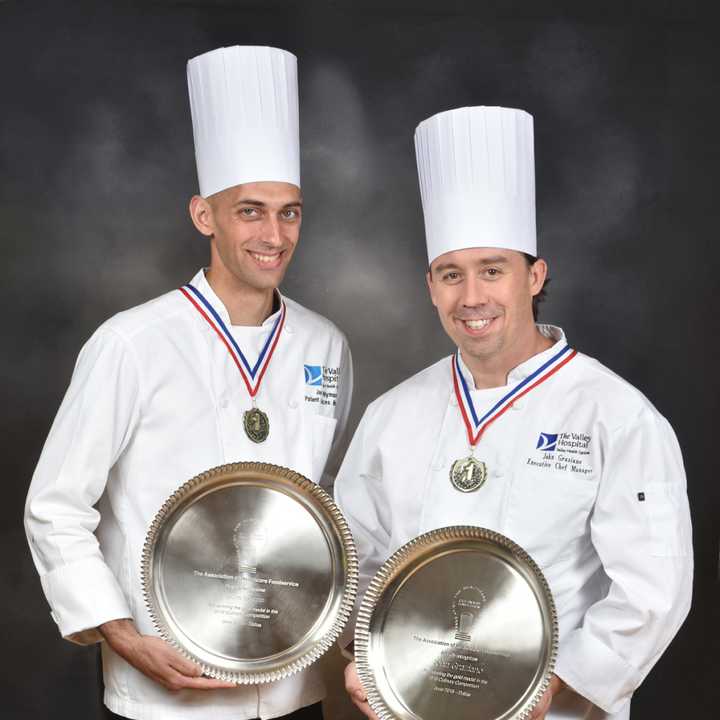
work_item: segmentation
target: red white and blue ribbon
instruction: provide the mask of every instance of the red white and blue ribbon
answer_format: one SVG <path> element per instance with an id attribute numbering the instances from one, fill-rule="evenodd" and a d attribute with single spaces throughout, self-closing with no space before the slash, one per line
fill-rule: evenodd
<path id="1" fill-rule="evenodd" d="M 254 366 L 251 366 L 238 344 L 219 315 L 201 292 L 194 286 L 188 284 L 180 288 L 181 292 L 213 329 L 225 346 L 238 369 L 250 395 L 254 399 L 259 389 L 265 373 L 269 365 L 284 326 L 286 311 L 285 303 L 281 299 L 281 307 L 280 312 Z"/>
<path id="2" fill-rule="evenodd" d="M 566 344 L 544 364 L 526 378 L 516 385 L 490 409 L 481 415 L 477 412 L 472 400 L 470 391 L 459 365 L 459 350 L 454 354 L 452 360 L 452 369 L 454 389 L 466 428 L 470 445 L 474 447 L 478 442 L 489 425 L 506 412 L 515 402 L 545 381 L 557 372 L 573 358 L 578 353 Z"/>

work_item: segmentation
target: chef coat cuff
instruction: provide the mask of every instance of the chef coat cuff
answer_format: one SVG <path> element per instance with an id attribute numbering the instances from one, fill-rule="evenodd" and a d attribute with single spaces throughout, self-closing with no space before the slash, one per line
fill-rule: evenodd
<path id="1" fill-rule="evenodd" d="M 640 673 L 623 659 L 604 644 L 581 628 L 570 633 L 560 645 L 555 666 L 555 674 L 559 677 L 576 692 L 606 712 L 612 714 L 618 712 L 631 698 L 634 691 L 642 680 Z"/>
<path id="2" fill-rule="evenodd" d="M 57 624 L 61 635 L 70 641 L 85 645 L 98 642 L 103 639 L 96 628 L 103 623 L 111 620 L 132 617 L 128 603 L 114 575 L 104 562 L 98 558 L 88 558 L 56 569 L 40 578 L 51 609 L 51 615 Z"/>

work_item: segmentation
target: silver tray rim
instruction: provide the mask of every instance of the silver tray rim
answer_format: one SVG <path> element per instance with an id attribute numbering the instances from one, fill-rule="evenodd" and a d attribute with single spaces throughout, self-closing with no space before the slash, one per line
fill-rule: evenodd
<path id="1" fill-rule="evenodd" d="M 242 461 L 222 465 L 206 470 L 187 481 L 171 494 L 156 514 L 148 529 L 142 551 L 141 568 L 141 580 L 144 602 L 154 626 L 161 637 L 185 657 L 199 665 L 206 676 L 239 684 L 262 684 L 284 679 L 301 671 L 315 662 L 332 647 L 351 617 L 357 595 L 359 566 L 355 543 L 346 519 L 329 494 L 318 485 L 296 471 L 277 465 L 252 461 Z M 153 582 L 153 563 L 156 544 L 165 523 L 185 500 L 202 491 L 203 487 L 226 475 L 241 474 L 245 478 L 251 473 L 267 474 L 286 487 L 291 486 L 312 501 L 326 516 L 337 531 L 345 557 L 342 597 L 336 612 L 335 620 L 327 631 L 313 642 L 303 654 L 288 662 L 251 671 L 235 671 L 205 662 L 186 649 L 171 630 L 160 609 L 154 601 Z"/>
<path id="2" fill-rule="evenodd" d="M 354 650 L 358 676 L 367 695 L 368 703 L 380 720 L 398 720 L 387 704 L 377 686 L 369 661 L 370 628 L 375 610 L 387 587 L 401 576 L 406 567 L 418 558 L 458 541 L 477 540 L 494 543 L 513 554 L 520 562 L 526 565 L 537 578 L 543 591 L 552 626 L 548 661 L 542 680 L 532 696 L 515 716 L 513 720 L 526 720 L 549 686 L 558 652 L 558 623 L 556 607 L 548 582 L 536 562 L 521 546 L 502 534 L 479 526 L 457 525 L 434 529 L 411 540 L 401 547 L 387 559 L 372 578 L 359 608 L 355 629 Z"/>

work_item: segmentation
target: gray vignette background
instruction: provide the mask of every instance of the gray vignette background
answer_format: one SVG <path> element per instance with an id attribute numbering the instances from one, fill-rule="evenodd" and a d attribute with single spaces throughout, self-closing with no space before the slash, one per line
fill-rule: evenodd
<path id="1" fill-rule="evenodd" d="M 604 362 L 641 389 L 672 422 L 684 452 L 695 531 L 696 575 L 693 611 L 680 633 L 636 695 L 633 719 L 713 717 L 718 707 L 718 442 L 718 338 L 715 297 L 718 287 L 718 42 L 708 2 L 600 2 L 371 0 L 363 3 L 262 1 L 48 2 L 0 0 L 0 64 L 2 75 L 0 126 L 0 250 L 5 331 L 1 361 L 3 472 L 0 533 L 5 581 L 0 594 L 3 680 L 0 718 L 97 718 L 95 652 L 59 640 L 26 547 L 21 518 L 27 485 L 81 345 L 105 317 L 185 283 L 207 259 L 207 243 L 193 231 L 185 205 L 197 188 L 185 75 L 186 59 L 220 45 L 267 44 L 289 49 L 299 57 L 303 188 L 306 208 L 301 244 L 284 285 L 286 294 L 332 318 L 348 335 L 354 354 L 357 381 L 351 431 L 369 400 L 451 350 L 424 290 L 425 248 L 412 142 L 415 124 L 436 112 L 463 105 L 496 104 L 527 109 L 535 117 L 539 243 L 554 278 L 541 316 L 564 327 L 572 345 Z M 327 720 L 349 716 L 338 698 Z"/>

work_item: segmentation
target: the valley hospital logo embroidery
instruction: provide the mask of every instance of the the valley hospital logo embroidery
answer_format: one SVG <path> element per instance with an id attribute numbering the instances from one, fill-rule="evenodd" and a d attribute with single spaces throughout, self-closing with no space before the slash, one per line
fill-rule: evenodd
<path id="1" fill-rule="evenodd" d="M 323 370 L 322 366 L 310 365 L 305 364 L 304 367 L 305 384 L 311 386 L 322 386 L 323 380 Z"/>
<path id="2" fill-rule="evenodd" d="M 546 452 L 552 452 L 556 451 L 557 447 L 558 433 L 540 433 L 537 443 L 536 449 Z"/>

